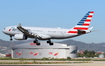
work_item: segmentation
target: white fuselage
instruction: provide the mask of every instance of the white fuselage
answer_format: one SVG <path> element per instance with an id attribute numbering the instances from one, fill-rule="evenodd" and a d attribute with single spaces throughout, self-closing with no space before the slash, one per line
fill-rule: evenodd
<path id="1" fill-rule="evenodd" d="M 67 32 L 74 29 L 68 29 L 54 28 L 49 28 L 35 27 L 22 27 L 26 29 L 31 33 L 36 35 L 36 34 L 40 36 L 41 35 L 50 36 L 51 38 L 49 39 L 62 39 L 74 37 L 79 35 L 76 33 L 69 33 Z M 13 36 L 16 34 L 18 34 L 22 33 L 22 32 L 18 30 L 16 26 L 9 26 L 11 27 L 6 27 L 3 31 L 4 33 L 8 35 Z M 35 38 L 33 37 L 28 37 L 31 38 Z M 43 38 L 42 40 L 44 40 Z"/>

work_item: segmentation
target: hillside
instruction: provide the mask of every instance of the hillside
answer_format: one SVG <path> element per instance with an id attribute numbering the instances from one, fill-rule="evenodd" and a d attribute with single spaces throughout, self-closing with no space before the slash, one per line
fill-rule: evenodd
<path id="1" fill-rule="evenodd" d="M 12 47 L 19 44 L 32 41 L 33 40 L 23 41 L 5 41 L 1 39 L 0 40 L 0 53 L 10 53 Z"/>
<path id="2" fill-rule="evenodd" d="M 83 50 L 96 51 L 101 51 L 105 52 L 105 43 L 104 42 L 102 43 L 94 44 L 96 43 L 92 43 L 88 44 L 90 43 L 85 43 L 80 41 L 68 40 L 64 40 L 66 41 L 62 41 L 61 43 L 65 43 L 69 45 L 73 45 L 77 46 L 79 50 Z"/>
<path id="3" fill-rule="evenodd" d="M 92 43 L 88 44 L 90 43 L 85 43 L 80 41 L 70 40 L 66 40 L 58 43 L 65 43 L 69 45 L 73 45 L 77 46 L 80 51 L 82 50 L 86 50 L 93 51 L 91 50 L 96 51 L 101 51 L 105 52 L 105 42 L 96 44 L 94 43 Z M 29 42 L 32 42 L 34 40 L 30 40 L 18 41 L 5 41 L 0 39 L 0 53 L 10 53 L 11 48 L 16 45 Z"/>

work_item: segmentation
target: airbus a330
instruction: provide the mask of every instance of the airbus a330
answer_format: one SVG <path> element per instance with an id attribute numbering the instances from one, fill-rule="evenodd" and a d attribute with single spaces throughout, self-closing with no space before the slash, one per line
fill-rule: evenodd
<path id="1" fill-rule="evenodd" d="M 26 40 L 28 38 L 32 38 L 36 39 L 32 42 L 35 43 L 37 44 L 35 45 L 40 45 L 40 42 L 37 40 L 47 40 L 47 43 L 49 43 L 49 45 L 53 45 L 53 41 L 52 43 L 51 39 L 65 39 L 75 37 L 89 33 L 90 33 L 92 28 L 89 28 L 89 26 L 91 22 L 91 21 L 94 11 L 88 11 L 90 12 L 86 13 L 86 15 L 81 19 L 77 25 L 70 29 L 55 28 L 50 28 L 36 27 L 29 27 L 21 26 L 21 24 L 20 24 L 17 26 L 10 26 L 3 29 L 3 33 L 5 33 L 5 34 L 10 36 L 10 40 L 12 40 L 13 35 L 14 37 L 14 39 L 19 40 Z"/>

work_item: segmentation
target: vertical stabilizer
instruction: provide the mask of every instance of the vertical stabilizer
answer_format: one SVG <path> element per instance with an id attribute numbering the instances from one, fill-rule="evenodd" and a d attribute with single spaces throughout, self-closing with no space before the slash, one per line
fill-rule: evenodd
<path id="1" fill-rule="evenodd" d="M 92 19 L 94 11 L 90 11 L 87 13 L 86 14 L 79 22 L 73 29 L 74 29 L 87 30 L 88 30 L 88 28 Z"/>

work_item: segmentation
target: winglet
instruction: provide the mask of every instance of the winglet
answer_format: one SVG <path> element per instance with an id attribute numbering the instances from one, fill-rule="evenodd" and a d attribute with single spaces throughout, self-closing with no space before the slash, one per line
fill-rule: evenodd
<path id="1" fill-rule="evenodd" d="M 18 27 L 21 27 L 21 23 L 19 23 Z"/>

